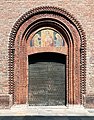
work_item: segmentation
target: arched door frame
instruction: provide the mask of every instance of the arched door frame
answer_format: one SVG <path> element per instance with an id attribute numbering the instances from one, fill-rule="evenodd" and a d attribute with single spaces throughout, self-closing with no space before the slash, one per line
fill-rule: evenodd
<path id="1" fill-rule="evenodd" d="M 86 61 L 86 43 L 85 34 L 81 26 L 77 20 L 69 13 L 65 10 L 59 9 L 61 8 L 52 7 L 46 6 L 48 7 L 41 7 L 33 9 L 26 13 L 21 17 L 19 19 L 14 25 L 10 35 L 9 44 L 9 94 L 12 94 L 13 96 L 13 100 L 14 104 L 26 104 L 28 95 L 27 86 L 28 88 L 28 82 L 27 63 L 27 56 L 26 43 L 29 37 L 33 32 L 39 28 L 44 27 L 52 27 L 61 33 L 64 37 L 66 41 L 68 46 L 67 65 L 67 104 L 82 104 L 83 100 L 82 98 L 85 94 L 85 81 L 86 77 L 85 73 L 86 71 L 85 67 Z"/>

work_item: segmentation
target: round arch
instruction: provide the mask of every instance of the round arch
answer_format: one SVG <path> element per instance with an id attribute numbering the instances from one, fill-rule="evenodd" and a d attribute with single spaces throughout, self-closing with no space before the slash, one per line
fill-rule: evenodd
<path id="1" fill-rule="evenodd" d="M 26 45 L 27 47 L 27 42 L 31 34 L 35 34 L 35 31 L 43 27 L 49 27 L 53 28 L 58 31 L 62 34 L 66 41 L 68 47 L 67 58 L 67 69 L 66 67 L 67 73 L 66 77 L 67 81 L 67 104 L 82 104 L 83 100 L 82 99 L 85 93 L 85 84 L 86 74 L 85 76 L 86 70 L 85 66 L 86 62 L 86 41 L 85 34 L 80 24 L 70 13 L 63 9 L 55 7 L 46 6 L 44 7 L 39 7 L 29 11 L 19 18 L 13 27 L 10 35 L 9 42 L 9 94 L 13 94 L 13 100 L 14 104 L 25 104 L 27 103 L 28 91 L 27 89 L 28 85 L 28 77 L 27 68 L 28 70 L 27 63 L 27 50 Z M 42 49 L 41 52 L 49 52 L 49 49 Z M 57 50 L 53 51 L 50 52 L 57 52 L 63 54 L 62 49 L 61 51 Z M 40 52 L 39 50 L 36 52 Z"/>

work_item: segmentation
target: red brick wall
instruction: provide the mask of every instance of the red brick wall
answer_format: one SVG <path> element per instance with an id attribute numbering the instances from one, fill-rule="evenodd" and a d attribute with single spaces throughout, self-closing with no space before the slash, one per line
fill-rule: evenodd
<path id="1" fill-rule="evenodd" d="M 94 0 L 57 0 L 1 0 L 0 3 L 0 94 L 7 94 L 8 92 L 8 42 L 11 29 L 14 24 L 20 16 L 29 10 L 39 6 L 51 5 L 59 7 L 65 9 L 75 16 L 75 17 L 81 24 L 86 34 L 87 45 L 87 49 L 86 62 L 87 62 L 86 69 L 86 94 L 94 96 L 94 47 L 93 46 L 94 42 Z"/>

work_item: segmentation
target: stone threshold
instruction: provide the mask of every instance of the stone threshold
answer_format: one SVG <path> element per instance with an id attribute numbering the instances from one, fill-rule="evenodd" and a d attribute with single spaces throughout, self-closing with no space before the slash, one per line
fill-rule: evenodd
<path id="1" fill-rule="evenodd" d="M 27 104 L 23 105 L 14 105 L 9 109 L 7 109 L 3 110 L 5 109 L 0 110 L 0 116 L 5 115 L 3 116 L 8 116 L 6 115 L 11 116 L 94 116 L 93 112 L 92 114 L 87 111 L 88 110 L 83 107 L 84 106 L 79 105 L 75 105 L 59 106 L 30 106 Z"/>

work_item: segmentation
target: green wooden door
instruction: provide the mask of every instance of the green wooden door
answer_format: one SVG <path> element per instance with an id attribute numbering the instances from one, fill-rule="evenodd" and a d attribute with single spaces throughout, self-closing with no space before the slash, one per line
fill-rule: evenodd
<path id="1" fill-rule="evenodd" d="M 41 59 L 37 61 L 35 59 L 35 62 L 32 62 L 32 59 L 29 59 L 29 84 L 28 88 L 29 94 L 28 98 L 29 102 L 29 105 L 40 106 L 52 106 L 61 105 L 65 105 L 65 62 L 58 62 L 58 60 L 55 60 L 57 59 L 47 57 L 46 60 L 45 60 L 41 58 Z"/>

